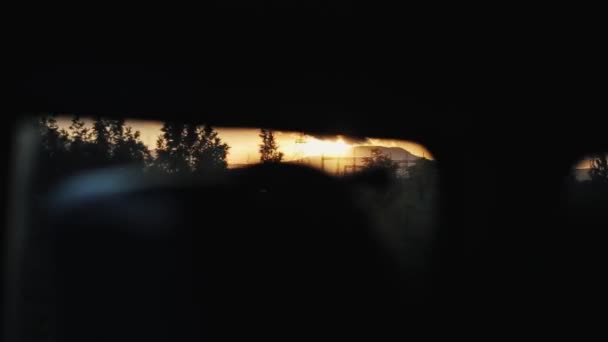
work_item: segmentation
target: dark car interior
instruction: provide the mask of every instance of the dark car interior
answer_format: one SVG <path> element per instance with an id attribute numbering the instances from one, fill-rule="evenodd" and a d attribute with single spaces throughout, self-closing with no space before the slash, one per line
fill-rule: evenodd
<path id="1" fill-rule="evenodd" d="M 131 176 L 127 170 L 93 173 L 57 188 L 38 215 L 29 218 L 21 202 L 31 167 L 19 152 L 26 144 L 18 129 L 8 129 L 2 143 L 3 172 L 2 182 L 3 332 L 6 341 L 30 341 L 18 292 L 24 285 L 18 267 L 20 258 L 19 233 L 29 222 L 43 229 L 53 250 L 54 321 L 48 334 L 58 341 L 136 341 L 266 339 L 281 340 L 329 338 L 338 340 L 431 337 L 437 334 L 474 337 L 580 335 L 602 327 L 601 313 L 606 303 L 605 262 L 608 192 L 602 182 L 574 191 L 569 185 L 573 166 L 587 155 L 608 152 L 605 106 L 598 105 L 602 95 L 586 78 L 602 73 L 591 64 L 595 55 L 577 44 L 577 52 L 590 58 L 574 59 L 558 52 L 568 41 L 546 37 L 540 45 L 527 33 L 509 39 L 504 32 L 475 28 L 476 36 L 445 30 L 418 32 L 411 13 L 385 20 L 346 2 L 325 8 L 259 7 L 250 16 L 246 10 L 219 12 L 212 23 L 236 23 L 215 34 L 188 41 L 188 49 L 172 40 L 161 49 L 176 62 L 147 62 L 161 42 L 129 49 L 129 56 L 144 63 L 63 63 L 27 63 L 14 68 L 14 94 L 5 110 L 10 127 L 38 113 L 71 113 L 154 120 L 168 119 L 227 127 L 264 127 L 327 134 L 411 140 L 431 150 L 438 168 L 437 226 L 429 262 L 418 272 L 404 273 L 370 231 L 368 220 L 354 199 L 353 189 L 360 183 L 383 183 L 381 172 L 338 180 L 314 169 L 287 164 L 251 166 L 198 182 L 180 179 L 169 182 Z M 123 50 L 87 46 L 79 56 L 106 57 Z M 91 184 L 102 184 L 101 190 L 90 190 Z"/>

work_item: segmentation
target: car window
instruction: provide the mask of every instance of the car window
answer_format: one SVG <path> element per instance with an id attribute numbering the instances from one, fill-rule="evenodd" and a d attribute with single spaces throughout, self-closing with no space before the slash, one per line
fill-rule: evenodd
<path id="1" fill-rule="evenodd" d="M 365 213 L 373 228 L 371 234 L 397 263 L 405 275 L 423 270 L 430 260 L 431 242 L 436 224 L 439 174 L 436 161 L 430 151 L 418 143 L 403 140 L 367 137 L 351 137 L 338 134 L 319 134 L 312 132 L 294 132 L 256 128 L 228 128 L 196 124 L 50 114 L 43 114 L 24 126 L 33 133 L 34 158 L 26 208 L 31 219 L 26 226 L 28 230 L 23 242 L 22 277 L 19 283 L 20 331 L 23 341 L 48 340 L 53 338 L 54 324 L 54 306 L 61 305 L 54 296 L 52 281 L 53 266 L 48 257 L 51 247 L 38 230 L 45 223 L 36 221 L 48 195 L 70 179 L 100 169 L 128 169 L 133 171 L 133 177 L 152 175 L 174 179 L 204 177 L 208 175 L 246 168 L 256 164 L 286 163 L 317 169 L 333 177 L 346 180 L 352 184 L 353 196 Z M 382 181 L 378 182 L 369 175 L 381 174 Z"/>

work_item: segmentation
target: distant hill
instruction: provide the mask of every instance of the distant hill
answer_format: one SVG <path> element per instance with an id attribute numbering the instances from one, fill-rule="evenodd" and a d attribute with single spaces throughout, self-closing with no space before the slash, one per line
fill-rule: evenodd
<path id="1" fill-rule="evenodd" d="M 414 161 L 420 159 L 420 157 L 414 155 L 408 151 L 400 147 L 392 147 L 370 146 L 355 146 L 351 155 L 357 158 L 363 158 L 370 157 L 373 149 L 380 149 L 383 154 L 390 156 L 391 159 L 396 160 L 407 160 Z"/>
<path id="2" fill-rule="evenodd" d="M 373 149 L 380 149 L 382 153 L 391 157 L 391 159 L 398 161 L 402 161 L 406 160 L 411 162 L 410 166 L 414 165 L 417 160 L 421 159 L 421 158 L 412 154 L 408 151 L 399 147 L 391 147 L 373 146 L 357 146 L 353 147 L 353 150 L 342 157 L 337 157 L 309 156 L 292 162 L 305 164 L 313 167 L 320 168 L 330 173 L 337 174 L 352 172 L 353 166 L 358 167 L 365 165 L 365 159 L 370 157 Z"/>

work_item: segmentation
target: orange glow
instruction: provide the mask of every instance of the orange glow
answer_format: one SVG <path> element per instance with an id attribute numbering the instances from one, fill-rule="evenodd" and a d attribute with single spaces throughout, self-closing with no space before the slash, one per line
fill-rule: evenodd
<path id="1" fill-rule="evenodd" d="M 344 142 L 342 138 L 339 138 L 335 141 L 320 140 L 312 137 L 308 137 L 305 143 L 302 143 L 299 151 L 304 157 L 317 156 L 323 156 L 339 157 L 346 156 L 347 152 L 351 150 L 351 146 Z"/>
<path id="2" fill-rule="evenodd" d="M 315 137 L 295 132 L 281 131 L 275 131 L 275 138 L 281 152 L 285 153 L 285 161 L 292 161 L 310 157 L 350 157 L 354 147 L 361 146 L 400 147 L 417 156 L 429 159 L 434 159 L 431 153 L 423 146 L 413 142 L 391 139 L 378 139 L 372 138 L 352 144 L 348 143 L 339 135 L 325 139 L 319 139 Z M 230 146 L 229 153 L 227 159 L 229 165 L 238 165 L 255 163 L 259 161 L 259 129 L 237 128 L 222 128 L 217 128 L 220 138 Z M 156 121 L 134 120 L 127 120 L 127 124 L 140 131 L 142 140 L 152 151 L 156 146 L 156 142 L 161 132 L 162 123 Z M 61 127 L 67 129 L 70 123 L 71 117 L 59 117 L 58 122 Z M 85 120 L 87 125 L 91 126 L 91 120 Z"/>

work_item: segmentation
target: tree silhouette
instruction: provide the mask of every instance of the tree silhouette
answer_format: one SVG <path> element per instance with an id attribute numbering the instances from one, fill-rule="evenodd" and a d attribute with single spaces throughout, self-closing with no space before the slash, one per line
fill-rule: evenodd
<path id="1" fill-rule="evenodd" d="M 156 159 L 154 163 L 155 168 L 166 173 L 182 173 L 191 171 L 188 160 L 183 147 L 183 135 L 185 128 L 185 124 L 170 122 L 165 122 L 161 130 L 162 133 L 157 140 L 156 155 Z"/>
<path id="2" fill-rule="evenodd" d="M 146 145 L 141 140 L 139 131 L 133 131 L 132 127 L 128 126 L 125 126 L 124 120 L 114 120 L 109 123 L 112 134 L 112 144 L 111 163 L 122 165 L 129 164 L 138 166 L 143 169 L 153 160 L 150 152 Z"/>
<path id="3" fill-rule="evenodd" d="M 45 189 L 57 179 L 65 174 L 66 165 L 69 161 L 69 146 L 70 142 L 69 133 L 64 129 L 60 129 L 54 116 L 48 115 L 40 117 L 37 123 L 40 134 L 39 163 L 44 166 L 44 172 L 38 175 L 36 187 L 39 189 Z"/>
<path id="4" fill-rule="evenodd" d="M 64 157 L 68 150 L 69 138 L 68 132 L 64 129 L 60 129 L 54 116 L 41 116 L 38 123 L 41 139 L 41 149 L 48 160 L 52 160 Z"/>
<path id="5" fill-rule="evenodd" d="M 392 176 L 396 176 L 397 171 L 399 167 L 398 163 L 394 161 L 387 155 L 383 153 L 381 149 L 377 148 L 371 149 L 371 156 L 364 159 L 364 170 L 375 169 L 384 169 L 388 171 Z"/>
<path id="6" fill-rule="evenodd" d="M 137 165 L 142 171 L 152 167 L 167 173 L 202 173 L 226 169 L 229 146 L 220 139 L 217 132 L 209 125 L 201 126 L 189 124 L 166 122 L 163 126 L 157 142 L 156 157 L 142 141 L 140 132 L 127 125 L 123 119 L 111 119 L 99 117 L 86 121 L 77 116 L 73 117 L 68 129 L 60 129 L 58 122 L 53 115 L 46 115 L 39 118 L 37 123 L 41 138 L 40 159 L 46 170 L 39 180 L 42 189 L 55 183 L 62 178 L 83 170 L 115 165 Z"/>
<path id="7" fill-rule="evenodd" d="M 74 116 L 69 127 L 69 137 L 70 141 L 69 146 L 69 157 L 66 162 L 66 172 L 71 173 L 100 166 L 103 162 L 96 158 L 97 147 L 94 144 L 95 132 L 86 126 L 85 122 L 78 116 Z"/>
<path id="8" fill-rule="evenodd" d="M 112 145 L 111 136 L 109 130 L 109 123 L 105 120 L 99 117 L 97 117 L 93 123 L 92 135 L 93 135 L 93 149 L 94 156 L 100 164 L 106 163 L 111 159 L 112 149 Z"/>
<path id="9" fill-rule="evenodd" d="M 273 131 L 264 129 L 261 128 L 259 136 L 262 140 L 259 151 L 260 153 L 260 161 L 263 163 L 277 163 L 282 161 L 284 154 L 278 151 L 279 147 L 275 140 Z"/>
<path id="10" fill-rule="evenodd" d="M 141 140 L 140 133 L 125 125 L 124 119 L 106 119 L 98 117 L 91 121 L 91 127 L 87 127 L 87 122 L 78 116 L 74 116 L 68 129 L 60 129 L 55 116 L 51 115 L 40 116 L 38 123 L 41 139 L 40 150 L 40 162 L 45 168 L 45 172 L 39 176 L 39 189 L 45 189 L 48 185 L 52 185 L 62 178 L 84 170 L 114 165 L 138 165 L 142 170 L 151 162 L 152 157 L 148 149 Z"/>
<path id="11" fill-rule="evenodd" d="M 187 163 L 192 171 L 195 161 L 195 156 L 197 152 L 199 138 L 198 134 L 199 130 L 197 126 L 192 124 L 184 124 L 184 130 L 182 133 L 181 152 L 185 158 Z"/>
<path id="12" fill-rule="evenodd" d="M 141 140 L 139 131 L 133 131 L 132 127 L 126 125 L 124 119 L 106 119 L 98 117 L 93 120 L 91 131 L 86 127 L 83 121 L 77 117 L 73 119 L 70 129 L 72 131 L 71 154 L 71 158 L 81 160 L 82 167 L 91 168 L 102 167 L 112 165 L 131 165 L 135 164 L 139 166 L 143 169 L 150 160 L 151 155 L 148 149 Z"/>
<path id="13" fill-rule="evenodd" d="M 217 133 L 211 126 L 205 125 L 204 127 L 200 127 L 196 130 L 198 141 L 195 142 L 192 157 L 193 165 L 192 163 L 193 171 L 199 173 L 209 171 L 215 171 L 227 169 L 227 163 L 226 159 L 230 147 L 226 143 L 222 143 Z"/>
<path id="14" fill-rule="evenodd" d="M 593 182 L 608 183 L 608 154 L 596 154 L 592 159 L 590 173 L 591 178 Z"/>
<path id="15" fill-rule="evenodd" d="M 166 122 L 161 129 L 162 133 L 157 140 L 156 159 L 154 163 L 156 168 L 164 172 L 171 173 L 183 173 L 188 172 L 203 173 L 208 171 L 223 170 L 227 168 L 227 157 L 229 146 L 221 141 L 216 131 L 210 125 L 200 126 L 185 124 Z"/>

